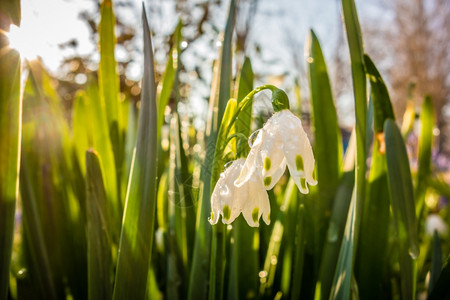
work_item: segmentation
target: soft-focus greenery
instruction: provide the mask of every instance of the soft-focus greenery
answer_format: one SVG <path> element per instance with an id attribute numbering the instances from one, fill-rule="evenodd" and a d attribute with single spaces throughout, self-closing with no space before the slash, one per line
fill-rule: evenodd
<path id="1" fill-rule="evenodd" d="M 450 243 L 446 233 L 434 231 L 428 220 L 439 217 L 448 225 L 450 218 L 449 207 L 439 196 L 449 196 L 450 189 L 434 169 L 432 157 L 434 117 L 431 98 L 425 98 L 419 121 L 418 155 L 408 153 L 406 138 L 397 125 L 387 87 L 373 61 L 365 53 L 354 0 L 342 0 L 343 22 L 347 33 L 355 100 L 355 126 L 349 146 L 344 149 L 327 68 L 318 37 L 311 30 L 306 49 L 311 111 L 310 135 L 315 153 L 317 186 L 307 195 L 300 194 L 287 172 L 269 194 L 272 224 L 251 228 L 240 215 L 232 225 L 209 225 L 210 197 L 220 173 L 228 162 L 248 154 L 247 138 L 262 125 L 253 103 L 261 98 L 253 98 L 254 76 L 250 57 L 234 70 L 234 31 L 236 3 L 231 1 L 219 56 L 214 65 L 206 130 L 199 129 L 182 112 L 179 94 L 183 23 L 179 23 L 171 39 L 165 71 L 159 82 L 155 82 L 152 42 L 144 7 L 143 14 L 144 75 L 141 86 L 141 100 L 137 103 L 120 95 L 116 69 L 113 2 L 104 0 L 101 5 L 99 74 L 89 78 L 85 89 L 79 91 L 68 116 L 49 74 L 37 60 L 22 64 L 16 51 L 6 48 L 0 49 L 0 299 L 267 299 L 412 299 L 417 298 L 444 299 L 450 297 Z M 4 6 L 17 24 L 17 6 Z M 22 68 L 27 71 L 26 81 L 20 82 Z"/>

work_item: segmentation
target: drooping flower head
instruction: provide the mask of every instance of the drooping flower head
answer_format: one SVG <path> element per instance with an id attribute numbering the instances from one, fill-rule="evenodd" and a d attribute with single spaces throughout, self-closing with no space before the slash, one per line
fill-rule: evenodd
<path id="1" fill-rule="evenodd" d="M 283 174 L 287 165 L 291 176 L 294 180 L 300 191 L 305 194 L 309 193 L 308 185 L 316 185 L 317 183 L 314 177 L 314 167 L 315 161 L 310 142 L 302 126 L 301 120 L 297 117 L 284 105 L 270 118 L 258 133 L 239 177 L 235 182 L 235 186 L 241 186 L 257 174 L 261 174 L 266 190 L 272 189 L 273 187 Z M 284 101 L 277 100 L 278 104 Z"/>
<path id="2" fill-rule="evenodd" d="M 217 224 L 220 214 L 224 224 L 231 224 L 241 212 L 249 225 L 254 227 L 258 226 L 261 215 L 266 224 L 270 224 L 270 204 L 266 191 L 272 188 L 279 180 L 288 166 L 291 176 L 301 192 L 305 194 L 309 192 L 308 185 L 314 185 L 318 183 L 313 177 L 315 161 L 310 143 L 299 118 L 289 111 L 289 102 L 286 94 L 282 91 L 273 86 L 268 85 L 256 88 L 243 100 L 238 109 L 238 114 L 252 98 L 254 94 L 264 89 L 272 89 L 272 103 L 275 113 L 259 131 L 255 140 L 252 144 L 249 155 L 246 159 L 242 158 L 233 161 L 230 166 L 221 173 L 211 197 L 211 206 L 212 212 L 209 220 L 211 224 Z"/>
<path id="3" fill-rule="evenodd" d="M 244 184 L 239 187 L 235 186 L 234 182 L 240 174 L 245 161 L 243 157 L 232 162 L 230 166 L 225 169 L 216 184 L 211 197 L 211 206 L 212 212 L 209 220 L 211 224 L 216 225 L 221 214 L 223 224 L 230 224 L 242 213 L 244 218 L 251 227 L 259 227 L 259 220 L 262 215 L 265 224 L 270 224 L 270 203 L 261 178 L 260 176 L 255 176 L 251 178 Z"/>

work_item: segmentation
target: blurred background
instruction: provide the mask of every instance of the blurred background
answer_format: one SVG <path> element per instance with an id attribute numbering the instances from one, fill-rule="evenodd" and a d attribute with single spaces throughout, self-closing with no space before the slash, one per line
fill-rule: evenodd
<path id="1" fill-rule="evenodd" d="M 436 142 L 434 155 L 438 166 L 448 169 L 450 149 L 450 53 L 450 2 L 445 0 L 361 0 L 356 2 L 364 38 L 366 50 L 374 60 L 387 84 L 397 117 L 400 122 L 408 106 L 413 117 L 418 114 L 425 95 L 431 95 L 435 106 L 437 125 L 433 132 Z M 286 89 L 294 105 L 301 100 L 303 117 L 307 119 L 309 115 L 309 97 L 304 46 L 309 30 L 313 29 L 321 41 L 328 67 L 341 126 L 344 132 L 351 130 L 354 121 L 352 88 L 346 37 L 341 19 L 339 1 L 333 0 L 308 1 L 304 0 L 240 0 L 238 6 L 238 15 L 236 23 L 236 66 L 241 65 L 245 56 L 251 57 L 255 74 L 255 84 L 271 83 Z M 69 113 L 75 93 L 86 84 L 88 76 L 97 72 L 99 57 L 97 49 L 98 40 L 99 2 L 94 0 L 22 0 L 22 28 L 12 27 L 9 40 L 27 59 L 39 59 L 54 77 L 54 83 Z M 157 81 L 164 70 L 167 54 L 170 48 L 170 36 L 180 19 L 184 24 L 180 76 L 181 86 L 180 95 L 185 104 L 183 112 L 196 119 L 196 127 L 204 126 L 212 77 L 212 63 L 217 57 L 221 40 L 220 33 L 225 25 L 228 1 L 173 0 L 145 0 L 154 37 L 153 45 L 156 59 Z M 116 58 L 119 64 L 120 87 L 124 97 L 138 101 L 140 93 L 139 81 L 142 75 L 141 2 L 137 0 L 123 1 L 114 1 L 117 20 L 116 33 L 117 37 Z M 412 152 L 416 138 L 414 134 L 408 139 Z"/>

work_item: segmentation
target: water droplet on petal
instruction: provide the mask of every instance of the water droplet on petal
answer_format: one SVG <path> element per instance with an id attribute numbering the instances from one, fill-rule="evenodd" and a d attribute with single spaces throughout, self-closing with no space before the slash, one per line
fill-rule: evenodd
<path id="1" fill-rule="evenodd" d="M 250 149 L 253 146 L 254 142 L 255 141 L 257 136 L 261 129 L 259 129 L 255 131 L 249 136 L 248 141 L 248 142 Z"/>
<path id="2" fill-rule="evenodd" d="M 232 165 L 233 161 L 230 161 L 226 163 L 224 167 L 224 169 L 226 169 L 230 166 Z"/>
<path id="3" fill-rule="evenodd" d="M 225 196 L 229 194 L 230 192 L 230 191 L 227 185 L 223 184 L 221 184 L 219 188 L 220 194 L 221 196 Z"/>

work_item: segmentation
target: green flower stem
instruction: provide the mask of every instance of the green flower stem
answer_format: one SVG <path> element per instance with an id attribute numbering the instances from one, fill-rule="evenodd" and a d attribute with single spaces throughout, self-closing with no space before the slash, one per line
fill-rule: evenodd
<path id="1" fill-rule="evenodd" d="M 272 105 L 275 112 L 278 112 L 284 109 L 290 109 L 289 101 L 287 96 L 285 92 L 275 86 L 271 85 L 262 85 L 252 90 L 239 104 L 237 108 L 236 112 L 232 118 L 226 130 L 226 138 L 228 135 L 239 115 L 251 102 L 256 94 L 262 91 L 267 89 L 272 91 Z M 227 140 L 218 151 L 223 153 L 223 151 L 231 140 L 236 137 L 242 138 L 242 134 L 236 133 L 228 138 Z M 217 176 L 211 178 L 218 178 L 216 173 Z M 213 182 L 213 186 L 216 184 Z"/>

